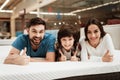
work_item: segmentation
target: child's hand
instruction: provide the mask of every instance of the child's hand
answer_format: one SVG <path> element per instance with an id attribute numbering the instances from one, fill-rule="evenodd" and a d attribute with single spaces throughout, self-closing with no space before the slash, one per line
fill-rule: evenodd
<path id="1" fill-rule="evenodd" d="M 78 58 L 76 56 L 72 56 L 71 59 L 71 61 L 78 61 Z"/>
<path id="2" fill-rule="evenodd" d="M 61 49 L 59 49 L 59 54 L 60 52 L 61 56 L 59 59 L 61 61 L 66 61 L 67 60 L 66 56 L 62 53 Z"/>
<path id="3" fill-rule="evenodd" d="M 71 61 L 78 61 L 78 58 L 76 57 L 78 52 L 77 47 L 75 53 L 74 51 L 72 58 L 71 56 Z"/>
<path id="4" fill-rule="evenodd" d="M 65 57 L 64 55 L 60 57 L 60 61 L 66 61 L 67 60 L 66 55 Z"/>

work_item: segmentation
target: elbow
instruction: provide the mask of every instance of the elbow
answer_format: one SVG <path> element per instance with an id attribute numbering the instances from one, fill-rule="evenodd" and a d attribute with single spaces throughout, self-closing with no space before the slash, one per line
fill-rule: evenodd
<path id="1" fill-rule="evenodd" d="M 47 62 L 55 62 L 55 59 L 46 59 Z"/>

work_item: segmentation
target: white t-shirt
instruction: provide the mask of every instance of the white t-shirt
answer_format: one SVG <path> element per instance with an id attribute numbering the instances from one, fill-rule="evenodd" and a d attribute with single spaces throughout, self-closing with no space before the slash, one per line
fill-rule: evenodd
<path id="1" fill-rule="evenodd" d="M 108 49 L 112 55 L 113 54 L 115 49 L 114 48 L 114 47 L 111 36 L 108 34 L 107 34 L 102 38 L 101 39 L 99 45 L 95 48 L 91 46 L 88 42 L 89 41 L 85 41 L 85 39 L 83 39 L 80 41 L 82 49 L 81 52 L 81 60 L 83 61 L 96 61 L 94 62 L 98 61 L 102 61 L 102 57 L 107 51 Z M 88 60 L 88 53 L 90 55 L 90 59 Z"/>

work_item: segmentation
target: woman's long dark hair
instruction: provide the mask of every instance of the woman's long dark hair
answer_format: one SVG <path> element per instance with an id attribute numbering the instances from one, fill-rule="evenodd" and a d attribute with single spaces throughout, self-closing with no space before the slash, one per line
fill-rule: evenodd
<path id="1" fill-rule="evenodd" d="M 84 30 L 86 39 L 84 40 L 88 41 L 87 33 L 88 31 L 88 27 L 92 24 L 93 24 L 97 25 L 101 33 L 100 36 L 100 38 L 103 38 L 105 36 L 106 32 L 104 30 L 102 25 L 98 19 L 94 18 L 90 18 L 87 22 L 85 26 L 85 29 Z"/>

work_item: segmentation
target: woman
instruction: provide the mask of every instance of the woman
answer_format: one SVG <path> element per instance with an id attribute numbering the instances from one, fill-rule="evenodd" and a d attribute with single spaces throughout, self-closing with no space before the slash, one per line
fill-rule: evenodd
<path id="1" fill-rule="evenodd" d="M 84 30 L 85 34 L 85 39 L 84 39 L 80 42 L 82 47 L 81 55 L 83 59 L 82 60 L 96 61 L 109 62 L 113 61 L 113 57 L 114 49 L 113 43 L 111 38 L 110 35 L 105 32 L 102 25 L 101 24 L 97 19 L 93 18 L 92 18 L 90 19 L 89 19 L 86 25 Z"/>
<path id="2" fill-rule="evenodd" d="M 59 61 L 68 61 L 66 60 L 76 61 L 80 60 L 80 48 L 81 48 L 79 43 L 80 33 L 80 29 L 77 29 L 77 27 L 72 25 L 63 25 L 58 32 L 57 38 L 56 49 L 56 60 Z"/>

